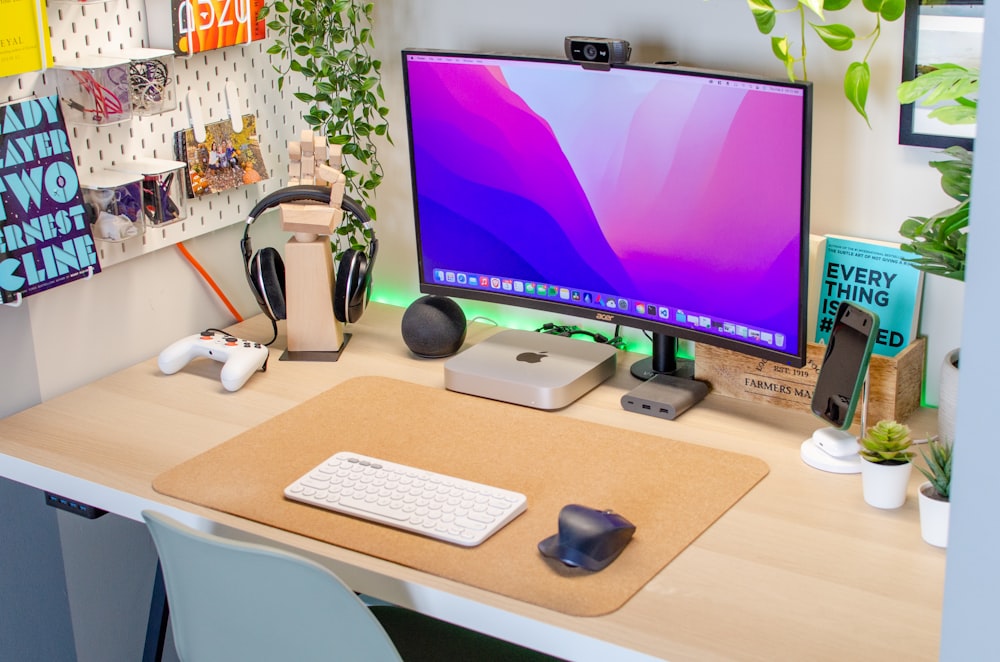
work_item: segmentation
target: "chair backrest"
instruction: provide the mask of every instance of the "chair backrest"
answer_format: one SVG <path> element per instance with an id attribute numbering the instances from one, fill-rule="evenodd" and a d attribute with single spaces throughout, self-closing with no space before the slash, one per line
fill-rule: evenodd
<path id="1" fill-rule="evenodd" d="M 142 511 L 158 552 L 163 572 L 175 645 L 180 659 L 186 662 L 313 660 L 390 660 L 397 662 L 401 659 L 383 627 L 353 592 L 329 570 L 305 558 L 270 547 L 231 540 L 198 531 L 156 512 Z"/>

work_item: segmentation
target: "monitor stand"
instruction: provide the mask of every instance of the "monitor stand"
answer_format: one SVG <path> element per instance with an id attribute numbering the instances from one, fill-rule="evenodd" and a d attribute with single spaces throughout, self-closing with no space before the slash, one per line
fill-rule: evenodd
<path id="1" fill-rule="evenodd" d="M 468 348 L 444 363 L 445 387 L 450 390 L 545 410 L 559 409 L 568 405 L 613 375 L 617 364 L 617 351 L 613 346 L 569 337 L 519 330 L 503 330 Z"/>
<path id="2" fill-rule="evenodd" d="M 684 359 L 677 356 L 677 341 L 675 337 L 655 332 L 652 337 L 652 356 L 639 360 L 632 364 L 630 371 L 633 376 L 642 381 L 646 381 L 657 375 L 667 375 L 681 378 L 694 379 L 694 360 Z"/>
<path id="3" fill-rule="evenodd" d="M 694 379 L 694 361 L 677 357 L 677 338 L 665 334 L 653 333 L 653 356 L 635 362 L 630 369 L 631 375 L 643 381 L 640 385 L 622 396 L 621 402 L 623 409 L 671 420 L 699 402 L 708 394 L 709 388 L 706 383 Z"/>

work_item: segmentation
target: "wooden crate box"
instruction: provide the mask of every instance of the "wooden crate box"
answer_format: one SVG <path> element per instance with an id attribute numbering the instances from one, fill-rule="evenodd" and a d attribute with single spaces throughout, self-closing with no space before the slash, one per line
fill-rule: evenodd
<path id="1" fill-rule="evenodd" d="M 825 351 L 826 345 L 809 343 L 806 365 L 800 369 L 707 345 L 696 344 L 695 377 L 709 383 L 715 393 L 802 411 L 811 411 L 811 400 Z M 926 339 L 918 338 L 895 357 L 872 355 L 870 364 L 868 414 L 869 426 L 882 419 L 903 420 L 920 406 Z M 855 414 L 855 423 L 860 421 L 860 403 Z"/>

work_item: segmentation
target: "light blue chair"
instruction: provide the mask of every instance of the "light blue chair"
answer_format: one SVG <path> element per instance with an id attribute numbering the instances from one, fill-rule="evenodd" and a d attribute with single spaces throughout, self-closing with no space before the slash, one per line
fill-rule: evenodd
<path id="1" fill-rule="evenodd" d="M 398 607 L 367 607 L 338 577 L 322 566 L 300 556 L 263 545 L 235 541 L 192 529 L 166 516 L 146 510 L 142 513 L 158 552 L 164 578 L 175 647 L 182 662 L 297 662 L 340 660 L 366 662 L 410 660 L 505 660 L 530 661 L 553 660 L 548 656 Z"/>

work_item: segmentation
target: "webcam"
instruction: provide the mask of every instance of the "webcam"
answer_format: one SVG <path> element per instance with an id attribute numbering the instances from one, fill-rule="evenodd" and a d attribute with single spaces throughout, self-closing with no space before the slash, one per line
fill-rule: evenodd
<path id="1" fill-rule="evenodd" d="M 625 64 L 629 60 L 631 49 L 628 41 L 618 39 L 578 36 L 565 37 L 564 47 L 567 58 L 573 61 L 578 62 L 585 68 L 603 70 L 608 70 L 613 65 Z"/>

